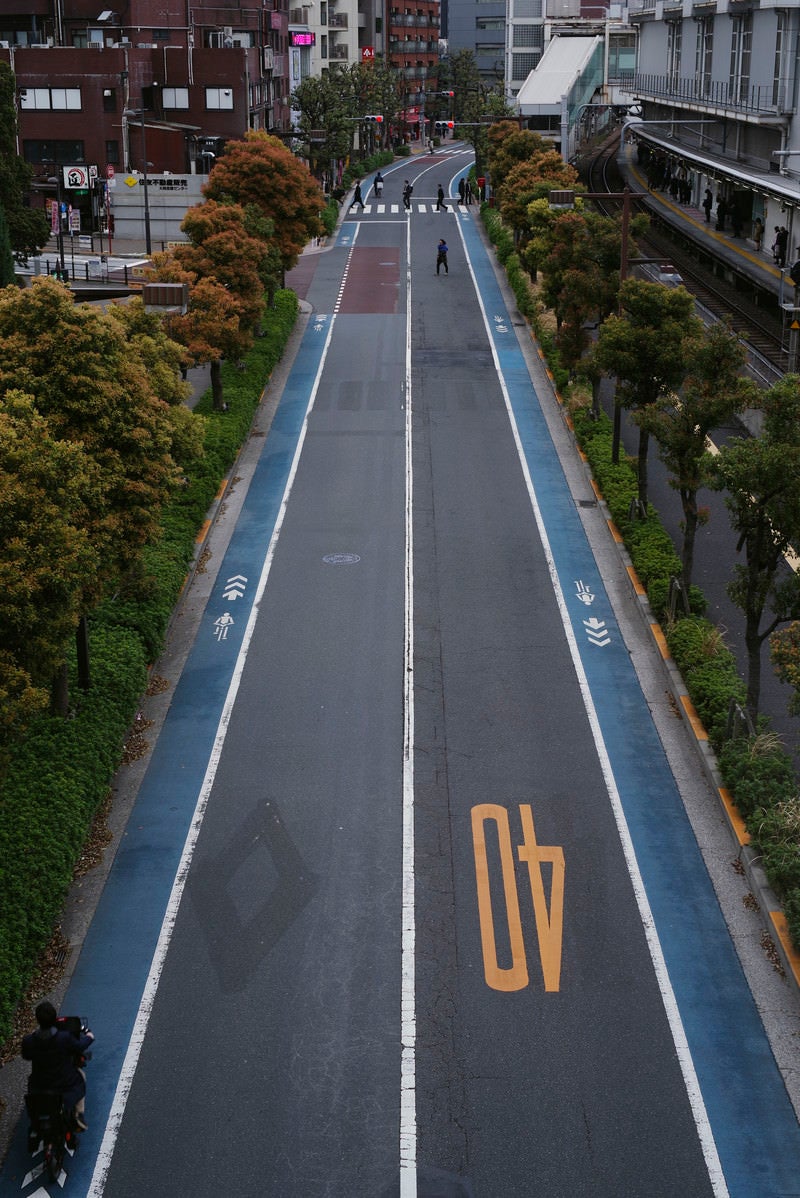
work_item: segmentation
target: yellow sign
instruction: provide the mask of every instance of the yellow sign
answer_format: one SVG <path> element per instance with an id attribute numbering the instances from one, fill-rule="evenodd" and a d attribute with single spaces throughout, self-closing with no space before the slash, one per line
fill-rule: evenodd
<path id="1" fill-rule="evenodd" d="M 481 804 L 472 808 L 472 833 L 475 860 L 479 918 L 486 982 L 492 989 L 509 992 L 525 988 L 529 981 L 508 811 L 499 805 Z M 519 808 L 523 840 L 517 849 L 519 861 L 527 863 L 545 992 L 559 992 L 563 933 L 563 910 L 565 863 L 563 849 L 559 846 L 541 846 L 537 844 L 531 807 L 522 803 Z M 511 965 L 501 965 L 498 959 L 495 929 L 495 914 L 491 900 L 489 855 L 487 849 L 485 826 L 487 822 L 495 824 L 495 832 L 491 839 L 496 846 L 502 881 L 507 938 L 511 953 Z M 550 903 L 549 912 L 541 865 L 545 862 L 550 864 Z"/>
<path id="2" fill-rule="evenodd" d="M 134 187 L 138 185 L 139 181 L 138 178 L 130 175 L 127 175 L 124 180 L 125 184 L 130 187 Z"/>

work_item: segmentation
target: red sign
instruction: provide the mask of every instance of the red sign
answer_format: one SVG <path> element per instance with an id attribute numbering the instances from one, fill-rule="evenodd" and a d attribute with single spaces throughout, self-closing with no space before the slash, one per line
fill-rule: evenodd
<path id="1" fill-rule="evenodd" d="M 363 46 L 361 52 L 361 58 L 362 62 L 373 62 L 375 57 L 374 46 Z"/>
<path id="2" fill-rule="evenodd" d="M 115 178 L 115 167 L 109 163 L 106 167 L 106 175 L 107 179 L 112 180 Z"/>

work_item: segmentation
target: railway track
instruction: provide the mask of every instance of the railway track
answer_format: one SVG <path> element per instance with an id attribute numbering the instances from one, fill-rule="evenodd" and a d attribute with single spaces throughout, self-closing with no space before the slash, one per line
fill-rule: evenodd
<path id="1" fill-rule="evenodd" d="M 652 218 L 647 237 L 636 239 L 641 258 L 651 261 L 639 267 L 647 277 L 658 278 L 657 262 L 669 262 L 695 299 L 707 321 L 726 321 L 747 348 L 748 363 L 755 378 L 766 387 L 779 380 L 788 369 L 789 355 L 777 300 L 756 291 L 750 296 L 714 273 L 714 258 L 704 250 L 699 254 L 697 244 L 664 225 L 645 200 L 637 199 L 635 204 Z M 616 164 L 619 134 L 603 146 L 583 168 L 588 189 L 596 193 L 604 191 L 620 193 L 625 184 Z M 619 201 L 595 201 L 595 205 L 607 214 L 616 214 L 621 208 Z"/>

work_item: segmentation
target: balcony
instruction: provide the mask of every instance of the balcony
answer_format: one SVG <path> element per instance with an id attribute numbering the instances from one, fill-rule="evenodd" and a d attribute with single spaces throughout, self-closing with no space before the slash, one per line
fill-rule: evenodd
<path id="1" fill-rule="evenodd" d="M 347 44 L 336 44 L 329 47 L 329 58 L 332 60 L 338 60 L 340 61 L 349 59 L 349 50 Z"/>
<path id="2" fill-rule="evenodd" d="M 348 29 L 348 13 L 339 13 L 329 12 L 328 23 L 328 27 L 333 30 L 338 29 Z"/>
<path id="3" fill-rule="evenodd" d="M 645 99 L 662 100 L 675 105 L 692 106 L 700 110 L 711 110 L 774 118 L 794 111 L 794 106 L 791 102 L 784 85 L 762 84 L 745 87 L 725 81 L 705 80 L 697 77 L 681 78 L 665 75 L 635 74 L 628 88 L 637 96 Z"/>

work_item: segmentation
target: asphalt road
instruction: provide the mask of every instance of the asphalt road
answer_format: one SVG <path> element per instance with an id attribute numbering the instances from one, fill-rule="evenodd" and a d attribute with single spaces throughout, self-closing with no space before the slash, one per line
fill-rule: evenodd
<path id="1" fill-rule="evenodd" d="M 512 1198 L 517 1195 L 780 1198 L 799 1191 L 800 1131 L 636 669 L 642 652 L 616 610 L 620 593 L 593 549 L 575 491 L 575 459 L 564 474 L 546 375 L 518 332 L 470 211 L 433 212 L 437 183 L 448 187 L 470 160 L 455 150 L 389 172 L 382 211 L 352 212 L 304 282 L 312 313 L 266 439 L 64 1005 L 93 1013 L 98 1040 L 90 1077 L 90 1129 L 66 1179 L 73 1196 L 256 1195 L 273 1198 Z M 17 1137 L 0 1178 L 0 1195 L 37 1193 Z M 397 211 L 401 175 L 415 179 L 413 212 Z M 436 243 L 443 234 L 450 245 L 448 276 L 434 274 Z"/>

